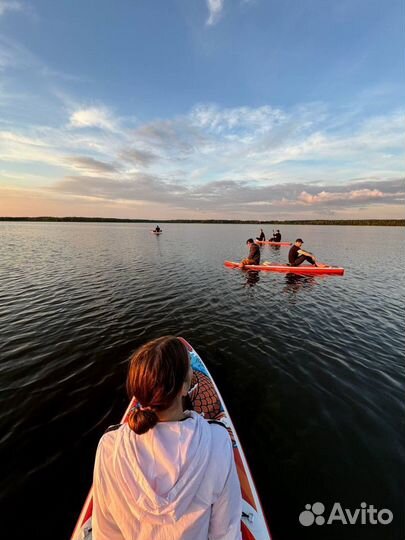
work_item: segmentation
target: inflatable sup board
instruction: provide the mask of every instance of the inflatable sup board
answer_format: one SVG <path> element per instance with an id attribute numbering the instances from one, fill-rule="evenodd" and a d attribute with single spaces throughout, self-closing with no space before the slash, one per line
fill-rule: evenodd
<path id="1" fill-rule="evenodd" d="M 254 242 L 260 245 L 265 245 L 280 246 L 284 247 L 285 246 L 290 246 L 293 244 L 290 242 L 283 242 L 265 241 L 261 241 L 257 240 Z"/>
<path id="2" fill-rule="evenodd" d="M 193 372 L 193 376 L 189 396 L 193 409 L 208 420 L 214 420 L 223 423 L 227 429 L 232 441 L 236 466 L 240 482 L 243 501 L 242 505 L 241 528 L 243 540 L 272 540 L 269 531 L 257 492 L 242 449 L 233 424 L 220 394 L 208 370 L 198 354 L 185 339 L 180 338 L 189 351 Z M 71 540 L 92 540 L 92 527 L 91 523 L 92 517 L 93 501 L 91 489 L 88 495 L 74 530 Z M 121 424 L 126 421 L 131 408 L 137 403 L 132 399 L 122 419 Z"/>
<path id="3" fill-rule="evenodd" d="M 242 268 L 249 270 L 256 271 L 266 271 L 301 274 L 320 275 L 344 275 L 344 268 L 325 265 L 321 266 L 315 266 L 303 264 L 299 266 L 281 265 L 277 263 L 268 263 L 270 264 L 254 265 L 246 265 Z M 231 261 L 224 261 L 224 266 L 232 268 L 240 268 L 240 263 Z"/>

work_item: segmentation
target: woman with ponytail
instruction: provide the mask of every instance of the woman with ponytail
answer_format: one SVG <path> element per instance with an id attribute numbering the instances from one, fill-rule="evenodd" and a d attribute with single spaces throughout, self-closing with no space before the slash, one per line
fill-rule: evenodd
<path id="1" fill-rule="evenodd" d="M 188 350 L 179 338 L 166 336 L 145 344 L 131 357 L 127 380 L 127 389 L 130 399 L 135 397 L 137 405 L 131 409 L 127 423 L 110 430 L 101 438 L 97 451 L 94 474 L 93 540 L 237 540 L 241 539 L 240 522 L 242 509 L 240 488 L 233 456 L 232 444 L 227 430 L 217 424 L 210 424 L 195 412 L 183 410 L 183 398 L 188 395 L 192 374 Z"/>

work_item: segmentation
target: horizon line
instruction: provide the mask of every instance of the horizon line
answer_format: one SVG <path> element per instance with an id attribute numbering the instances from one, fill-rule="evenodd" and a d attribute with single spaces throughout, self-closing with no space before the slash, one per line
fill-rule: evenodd
<path id="1" fill-rule="evenodd" d="M 186 223 L 190 224 L 194 223 L 207 224 L 258 224 L 269 225 L 274 224 L 283 225 L 297 224 L 308 225 L 312 224 L 319 225 L 364 225 L 405 226 L 405 219 L 337 219 L 279 220 L 256 220 L 252 219 L 248 220 L 228 219 L 152 219 L 120 218 L 73 216 L 56 217 L 58 216 L 0 216 L 0 221 L 31 221 L 54 222 L 105 222 L 138 223 Z"/>

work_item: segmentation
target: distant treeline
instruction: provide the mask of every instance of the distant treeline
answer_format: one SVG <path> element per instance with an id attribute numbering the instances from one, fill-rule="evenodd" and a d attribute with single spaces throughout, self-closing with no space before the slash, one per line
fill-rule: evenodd
<path id="1" fill-rule="evenodd" d="M 190 220 L 184 219 L 166 220 L 111 218 L 93 217 L 56 217 L 45 216 L 41 217 L 0 217 L 0 221 L 60 222 L 95 222 L 118 223 L 176 223 L 191 224 L 195 223 L 216 224 L 229 224 L 284 225 L 338 225 L 361 226 L 405 226 L 405 219 L 378 219 L 356 220 L 286 220 L 282 221 L 274 220 L 213 220 Z"/>

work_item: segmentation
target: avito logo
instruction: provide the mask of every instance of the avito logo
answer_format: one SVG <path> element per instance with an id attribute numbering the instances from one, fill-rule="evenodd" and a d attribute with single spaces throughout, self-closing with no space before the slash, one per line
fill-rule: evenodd
<path id="1" fill-rule="evenodd" d="M 356 524 L 369 525 L 377 525 L 375 524 L 385 525 L 390 524 L 393 520 L 393 513 L 388 509 L 381 509 L 379 510 L 372 505 L 362 502 L 359 507 L 352 511 L 347 508 L 343 508 L 339 502 L 335 502 L 328 516 L 324 516 L 325 510 L 324 504 L 320 502 L 315 503 L 305 505 L 305 510 L 300 513 L 299 518 L 299 522 L 304 526 L 310 526 L 314 524 L 319 525 L 329 525 L 335 523 L 340 523 L 344 525 L 352 525 Z"/>

